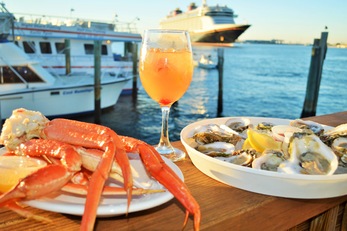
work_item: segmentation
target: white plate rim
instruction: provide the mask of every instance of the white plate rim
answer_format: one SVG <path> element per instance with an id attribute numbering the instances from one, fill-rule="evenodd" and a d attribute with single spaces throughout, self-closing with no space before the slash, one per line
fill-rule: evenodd
<path id="1" fill-rule="evenodd" d="M 111 200 L 115 203 L 107 203 L 101 202 L 98 207 L 97 212 L 97 217 L 105 217 L 121 215 L 134 212 L 141 211 L 153 208 L 163 204 L 171 200 L 174 196 L 167 190 L 163 192 L 152 194 L 147 194 L 139 196 L 135 196 L 134 195 L 128 210 L 127 205 L 127 201 L 125 196 L 122 196 L 122 198 L 112 198 L 111 199 L 109 195 L 106 200 Z M 22 203 L 35 208 L 44 210 L 54 212 L 73 215 L 82 216 L 84 212 L 84 203 L 76 202 L 79 199 L 86 199 L 82 197 L 70 194 L 65 192 L 60 191 L 46 196 L 39 199 L 32 200 L 22 201 Z M 178 176 L 184 182 L 184 176 L 182 172 L 176 164 L 170 160 L 163 156 L 161 156 L 164 161 Z M 3 155 L 5 149 L 3 146 L 0 150 L 0 155 Z M 63 199 L 57 199 L 58 197 Z"/>

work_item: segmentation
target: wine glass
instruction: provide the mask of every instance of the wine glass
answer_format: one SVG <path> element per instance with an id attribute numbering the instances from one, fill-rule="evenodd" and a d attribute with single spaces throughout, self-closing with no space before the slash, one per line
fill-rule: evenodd
<path id="1" fill-rule="evenodd" d="M 144 88 L 148 95 L 160 105 L 162 113 L 162 123 L 160 141 L 156 148 L 159 153 L 170 159 L 174 162 L 185 158 L 185 152 L 174 147 L 170 144 L 168 132 L 168 120 L 171 105 L 182 97 L 187 90 L 192 79 L 193 71 L 193 66 L 192 49 L 189 35 L 187 31 L 177 30 L 149 29 L 144 32 L 139 63 L 139 67 L 140 79 Z"/>

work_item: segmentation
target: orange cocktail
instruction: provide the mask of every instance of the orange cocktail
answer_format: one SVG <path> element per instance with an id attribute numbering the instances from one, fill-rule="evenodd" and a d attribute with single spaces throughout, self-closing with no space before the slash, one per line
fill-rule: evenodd
<path id="1" fill-rule="evenodd" d="M 157 152 L 174 161 L 182 160 L 185 156 L 185 152 L 174 147 L 170 144 L 168 130 L 168 122 L 170 109 L 171 105 L 182 97 L 187 90 L 192 80 L 193 70 L 192 48 L 188 31 L 178 30 L 152 29 L 144 31 L 142 42 L 141 52 L 139 64 L 139 68 L 140 78 L 143 86 L 148 95 L 154 100 L 159 103 L 162 113 L 162 121 L 161 134 L 159 143 L 156 147 Z"/>
<path id="2" fill-rule="evenodd" d="M 149 48 L 146 53 L 146 56 L 140 60 L 140 76 L 142 84 L 149 96 L 162 106 L 171 106 L 176 101 L 181 98 L 188 88 L 192 79 L 193 71 L 192 53 L 188 50 L 161 49 L 157 48 Z"/>

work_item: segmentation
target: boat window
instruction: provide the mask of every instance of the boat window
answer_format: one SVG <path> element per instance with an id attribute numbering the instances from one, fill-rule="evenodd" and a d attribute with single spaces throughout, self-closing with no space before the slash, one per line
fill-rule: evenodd
<path id="1" fill-rule="evenodd" d="M 33 41 L 23 41 L 23 46 L 25 53 L 29 53 L 30 54 L 35 53 L 35 42 Z"/>
<path id="2" fill-rule="evenodd" d="M 102 45 L 101 50 L 101 54 L 103 55 L 107 55 L 108 54 L 107 50 L 107 46 L 106 45 Z"/>
<path id="3" fill-rule="evenodd" d="M 85 52 L 85 54 L 93 54 L 94 52 L 94 45 L 92 44 L 84 44 Z"/>
<path id="4" fill-rule="evenodd" d="M 42 54 L 52 54 L 52 51 L 50 42 L 39 42 L 40 48 Z"/>
<path id="5" fill-rule="evenodd" d="M 85 54 L 94 54 L 94 45 L 92 44 L 84 44 L 85 52 Z M 107 46 L 106 45 L 102 45 L 101 49 L 101 53 L 102 55 L 106 55 L 108 54 L 107 50 Z"/>
<path id="6" fill-rule="evenodd" d="M 65 52 L 65 43 L 57 42 L 56 41 L 55 45 L 57 53 L 62 54 Z"/>
<path id="7" fill-rule="evenodd" d="M 22 83 L 21 79 L 18 77 L 17 72 L 26 82 L 30 83 L 34 83 L 43 82 L 43 80 L 34 72 L 27 66 L 12 66 L 11 68 L 7 66 L 3 67 L 0 67 L 0 76 L 1 84 L 18 83 Z"/>

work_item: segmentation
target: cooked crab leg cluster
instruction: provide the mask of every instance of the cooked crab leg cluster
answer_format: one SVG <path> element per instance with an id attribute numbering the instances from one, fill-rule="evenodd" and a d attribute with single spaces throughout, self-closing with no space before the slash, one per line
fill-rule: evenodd
<path id="1" fill-rule="evenodd" d="M 42 156 L 50 160 L 50 164 L 23 179 L 8 192 L 0 195 L 0 206 L 9 205 L 15 201 L 27 199 L 34 199 L 60 189 L 65 186 L 69 190 L 76 191 L 80 194 L 87 194 L 84 212 L 81 225 L 81 230 L 93 230 L 97 214 L 100 198 L 104 190 L 116 192 L 105 186 L 105 182 L 109 177 L 113 165 L 119 165 L 123 177 L 124 189 L 128 199 L 128 207 L 131 203 L 133 190 L 138 194 L 138 189 L 133 189 L 133 178 L 127 152 L 137 152 L 150 175 L 157 180 L 173 194 L 186 208 L 186 216 L 184 226 L 187 222 L 189 214 L 194 215 L 194 228 L 198 231 L 200 222 L 200 207 L 189 191 L 187 187 L 173 171 L 168 167 L 154 148 L 144 142 L 128 137 L 120 137 L 112 130 L 104 126 L 63 119 L 55 119 L 50 121 L 40 113 L 20 108 L 14 110 L 12 116 L 6 120 L 0 138 L 0 144 L 5 145 L 9 152 L 13 152 L 18 155 Z M 91 176 L 87 186 L 71 186 L 70 180 L 78 174 L 83 166 L 83 153 L 101 153 L 101 157 L 96 158 L 97 164 L 93 167 Z"/>

